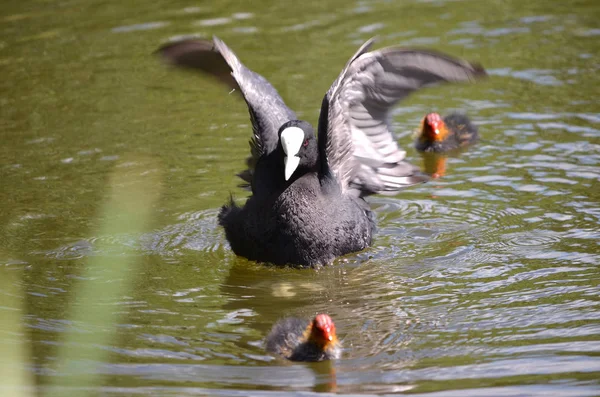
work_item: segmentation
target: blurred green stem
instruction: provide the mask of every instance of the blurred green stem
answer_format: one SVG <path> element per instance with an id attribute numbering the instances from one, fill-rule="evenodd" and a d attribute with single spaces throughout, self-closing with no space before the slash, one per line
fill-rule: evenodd
<path id="1" fill-rule="evenodd" d="M 160 174 L 150 162 L 137 159 L 130 160 L 116 168 L 109 181 L 109 197 L 101 212 L 101 225 L 96 235 L 100 237 L 94 243 L 94 251 L 81 275 L 83 280 L 74 288 L 71 309 L 70 324 L 57 355 L 58 359 L 55 376 L 52 376 L 47 395 L 63 396 L 71 393 L 65 387 L 82 387 L 76 391 L 78 396 L 97 394 L 101 373 L 100 366 L 107 362 L 110 351 L 106 348 L 112 345 L 117 334 L 117 312 L 121 311 L 119 302 L 129 289 L 132 280 L 138 270 L 135 266 L 139 249 L 138 245 L 140 236 L 147 229 L 151 215 L 151 210 L 159 195 L 160 187 Z M 119 247 L 111 247 L 112 240 L 119 240 Z M 123 239 L 130 239 L 134 244 L 123 244 Z"/>
<path id="2" fill-rule="evenodd" d="M 33 395 L 33 375 L 27 368 L 30 362 L 30 353 L 28 349 L 27 338 L 22 326 L 24 297 L 20 288 L 18 272 L 13 270 L 0 269 L 0 377 L 1 381 L 0 390 L 0 395 L 7 397 L 27 397 Z"/>

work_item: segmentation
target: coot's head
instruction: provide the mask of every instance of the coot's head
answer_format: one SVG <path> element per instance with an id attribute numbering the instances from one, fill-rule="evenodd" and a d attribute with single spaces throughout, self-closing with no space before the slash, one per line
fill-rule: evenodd
<path id="1" fill-rule="evenodd" d="M 431 142 L 441 142 L 448 136 L 449 132 L 447 127 L 441 117 L 438 113 L 428 113 L 424 118 L 422 122 L 421 134 L 421 138 Z"/>
<path id="2" fill-rule="evenodd" d="M 284 154 L 284 171 L 285 181 L 289 180 L 294 173 L 299 174 L 303 174 L 316 169 L 318 157 L 318 149 L 313 127 L 307 121 L 293 120 L 287 122 L 280 127 L 279 132 L 279 142 Z"/>
<path id="3" fill-rule="evenodd" d="M 329 315 L 325 314 L 319 314 L 313 319 L 310 338 L 313 342 L 321 346 L 325 346 L 331 343 L 337 343 L 337 339 L 335 325 L 333 321 Z"/>

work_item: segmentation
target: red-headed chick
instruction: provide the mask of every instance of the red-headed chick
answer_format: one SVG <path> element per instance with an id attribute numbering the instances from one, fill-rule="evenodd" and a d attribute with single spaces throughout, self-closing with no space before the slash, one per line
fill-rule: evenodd
<path id="1" fill-rule="evenodd" d="M 318 314 L 312 321 L 296 318 L 288 318 L 278 321 L 273 327 L 266 339 L 266 351 L 278 354 L 291 361 L 320 361 L 340 358 L 341 354 L 341 346 L 336 335 L 335 325 L 329 315 L 325 314 Z"/>
<path id="2" fill-rule="evenodd" d="M 455 113 L 450 114 L 443 119 L 438 113 L 429 113 L 423 118 L 417 138 L 415 142 L 415 148 L 421 152 L 432 152 L 441 153 L 451 151 L 465 147 L 478 141 L 479 137 L 477 127 L 471 123 L 466 115 Z"/>

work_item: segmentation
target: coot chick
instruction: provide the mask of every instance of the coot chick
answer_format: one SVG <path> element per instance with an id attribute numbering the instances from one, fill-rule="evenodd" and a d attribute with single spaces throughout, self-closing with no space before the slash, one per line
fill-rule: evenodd
<path id="1" fill-rule="evenodd" d="M 415 142 L 415 148 L 421 152 L 429 152 L 442 153 L 457 150 L 468 146 L 478 141 L 479 137 L 477 128 L 469 119 L 466 115 L 455 113 L 449 115 L 442 119 L 438 113 L 429 113 L 423 119 L 421 123 L 419 134 Z"/>
<path id="2" fill-rule="evenodd" d="M 300 121 L 271 84 L 262 76 L 245 67 L 224 42 L 215 37 L 211 40 L 185 40 L 168 44 L 157 50 L 161 56 L 174 65 L 207 73 L 241 94 L 247 104 L 252 124 L 251 155 L 247 162 L 249 168 L 237 175 L 250 184 L 252 194 L 241 208 L 232 199 L 221 208 L 218 218 L 234 253 L 252 260 L 274 264 L 313 267 L 329 264 L 338 256 L 365 249 L 371 244 L 375 228 L 375 218 L 364 196 L 380 193 L 389 194 L 409 186 L 425 181 L 429 178 L 405 160 L 406 152 L 399 148 L 392 134 L 390 109 L 399 101 L 418 89 L 438 83 L 472 81 L 486 74 L 482 67 L 435 52 L 392 47 L 368 52 L 373 40 L 367 41 L 351 58 L 323 98 L 318 125 L 318 142 L 311 124 Z"/>
<path id="3" fill-rule="evenodd" d="M 325 314 L 318 314 L 312 321 L 296 318 L 288 318 L 281 320 L 275 324 L 266 339 L 266 351 L 273 353 L 278 354 L 292 361 L 320 361 L 334 359 L 339 359 L 341 355 L 341 345 L 336 336 L 335 325 L 329 315 Z"/>

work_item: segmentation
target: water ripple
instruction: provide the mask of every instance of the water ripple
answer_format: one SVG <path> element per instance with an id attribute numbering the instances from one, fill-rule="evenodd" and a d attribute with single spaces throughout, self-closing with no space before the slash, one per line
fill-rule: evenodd
<path id="1" fill-rule="evenodd" d="M 600 314 L 599 246 L 600 116 L 594 89 L 598 86 L 597 28 L 591 24 L 595 3 L 550 7 L 545 2 L 478 2 L 459 0 L 316 2 L 280 5 L 275 3 L 154 4 L 142 9 L 123 4 L 91 6 L 75 0 L 54 10 L 40 3 L 37 12 L 28 11 L 26 2 L 16 2 L 2 22 L 2 112 L 2 200 L 5 231 L 0 240 L 4 270 L 22 274 L 25 331 L 7 339 L 31 342 L 32 370 L 44 380 L 56 375 L 54 354 L 68 330 L 114 334 L 113 324 L 95 329 L 70 322 L 67 308 L 91 256 L 115 257 L 131 251 L 139 262 L 132 289 L 110 305 L 118 316 L 117 338 L 100 347 L 111 355 L 93 374 L 104 374 L 112 386 L 88 391 L 113 395 L 312 395 L 321 392 L 360 394 L 406 393 L 435 396 L 552 396 L 598 395 Z M 412 132 L 427 111 L 465 111 L 479 127 L 481 141 L 459 155 L 446 158 L 446 175 L 391 197 L 369 197 L 380 227 L 371 248 L 339 258 L 332 266 L 317 270 L 280 269 L 234 256 L 216 219 L 222 199 L 235 187 L 234 177 L 247 153 L 251 127 L 243 101 L 237 101 L 207 80 L 161 68 L 149 52 L 166 38 L 194 36 L 231 35 L 226 40 L 246 64 L 268 78 L 298 115 L 316 121 L 315 104 L 353 51 L 376 31 L 382 38 L 376 45 L 428 45 L 486 65 L 490 78 L 476 84 L 433 87 L 410 97 L 391 112 L 397 140 L 415 165 L 422 162 L 412 146 Z M 94 212 L 105 193 L 106 174 L 131 149 L 154 156 L 165 171 L 164 195 L 154 212 L 154 229 L 143 235 L 94 235 Z M 285 316 L 311 317 L 322 311 L 332 315 L 344 347 L 342 359 L 333 363 L 291 364 L 264 352 L 264 339 L 274 322 Z M 83 37 L 85 45 L 71 45 Z"/>

